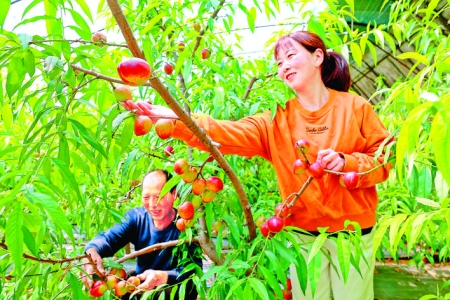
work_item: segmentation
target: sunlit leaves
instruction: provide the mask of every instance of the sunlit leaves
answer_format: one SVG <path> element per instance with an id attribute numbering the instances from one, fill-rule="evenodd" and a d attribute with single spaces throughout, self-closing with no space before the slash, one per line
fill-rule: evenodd
<path id="1" fill-rule="evenodd" d="M 22 270 L 23 260 L 22 256 L 24 249 L 23 245 L 24 243 L 24 239 L 22 229 L 23 222 L 22 209 L 22 203 L 19 201 L 14 204 L 12 210 L 8 214 L 5 232 L 6 239 L 6 243 L 13 258 L 15 267 L 14 268 L 15 273 L 20 277 Z"/>

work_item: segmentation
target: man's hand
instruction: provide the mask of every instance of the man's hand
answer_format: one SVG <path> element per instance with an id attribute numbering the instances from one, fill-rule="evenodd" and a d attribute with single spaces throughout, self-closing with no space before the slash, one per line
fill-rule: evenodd
<path id="1" fill-rule="evenodd" d="M 87 289 L 90 289 L 93 283 L 91 276 L 94 272 L 94 269 L 90 262 L 88 258 L 84 258 L 82 262 L 83 263 L 82 267 L 88 275 L 84 273 L 81 274 L 83 284 L 85 285 Z M 101 256 L 100 256 L 95 248 L 91 248 L 86 251 L 86 254 L 91 256 L 92 260 L 96 265 L 98 270 L 103 274 L 105 273 Z"/>
<path id="2" fill-rule="evenodd" d="M 139 115 L 145 115 L 151 118 L 154 124 L 158 119 L 163 118 L 174 119 L 172 120 L 178 119 L 177 115 L 170 109 L 166 107 L 158 105 L 154 105 L 148 102 L 140 101 L 134 102 L 130 99 L 120 103 L 125 109 L 131 111 L 135 111 Z"/>
<path id="3" fill-rule="evenodd" d="M 345 165 L 345 159 L 340 156 L 338 152 L 336 152 L 332 149 L 325 149 L 319 151 L 318 154 L 316 161 L 317 161 L 326 169 L 338 172 L 342 171 Z"/>
<path id="4" fill-rule="evenodd" d="M 143 273 L 136 276 L 141 280 L 142 283 L 137 287 L 137 289 L 150 290 L 160 285 L 165 284 L 168 282 L 168 273 L 164 272 L 165 271 L 151 270 L 147 270 Z"/>

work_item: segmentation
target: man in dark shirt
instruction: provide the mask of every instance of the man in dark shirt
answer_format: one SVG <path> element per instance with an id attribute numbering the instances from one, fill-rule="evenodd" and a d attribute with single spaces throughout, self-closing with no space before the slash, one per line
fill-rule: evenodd
<path id="1" fill-rule="evenodd" d="M 102 257 L 111 257 L 120 249 L 130 242 L 134 245 L 136 251 L 152 245 L 178 239 L 180 232 L 175 225 L 176 210 L 172 207 L 177 196 L 175 187 L 158 201 L 159 196 L 165 184 L 170 178 L 170 174 L 163 170 L 157 170 L 147 173 L 144 177 L 142 183 L 142 197 L 143 207 L 136 208 L 126 212 L 124 220 L 98 235 L 85 246 L 85 253 L 90 254 L 100 272 L 104 272 Z M 189 262 L 182 265 L 178 264 L 182 259 L 181 255 L 173 254 L 172 248 L 155 251 L 137 257 L 136 272 L 141 284 L 136 288 L 149 290 L 166 283 L 170 285 L 180 283 L 190 276 L 194 271 L 184 273 L 180 276 L 181 271 Z M 200 247 L 195 242 L 188 247 L 191 261 L 202 267 L 202 259 L 193 253 Z M 185 299 L 196 299 L 197 292 L 191 280 L 187 286 Z M 93 268 L 85 258 L 84 269 L 89 274 L 93 274 Z M 84 275 L 83 282 L 88 289 L 92 284 L 92 279 Z"/>

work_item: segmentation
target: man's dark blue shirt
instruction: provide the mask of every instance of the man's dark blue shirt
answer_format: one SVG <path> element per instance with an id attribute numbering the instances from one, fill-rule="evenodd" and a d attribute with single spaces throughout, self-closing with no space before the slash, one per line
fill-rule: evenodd
<path id="1" fill-rule="evenodd" d="M 179 238 L 180 232 L 173 221 L 166 229 L 160 230 L 155 228 L 153 220 L 151 216 L 143 206 L 129 211 L 125 214 L 125 219 L 120 223 L 115 224 L 113 227 L 99 234 L 90 242 L 85 246 L 85 251 L 90 248 L 95 248 L 101 257 L 111 257 L 120 249 L 124 247 L 129 242 L 133 244 L 136 251 L 160 243 L 176 240 Z M 181 250 L 173 254 L 173 248 L 169 248 L 155 251 L 137 257 L 136 268 L 137 275 L 149 269 L 166 271 L 169 275 L 167 284 L 172 285 L 181 282 L 190 276 L 194 271 L 184 273 L 179 277 L 180 273 L 186 265 L 193 262 L 202 268 L 202 261 L 200 256 L 193 254 L 199 246 L 197 243 L 193 243 L 188 247 L 191 260 L 183 260 L 184 264 L 179 266 L 179 262 L 183 259 Z M 196 290 L 195 295 L 191 293 L 186 299 L 196 298 Z M 186 291 L 190 290 L 193 286 L 191 282 L 187 287 Z"/>

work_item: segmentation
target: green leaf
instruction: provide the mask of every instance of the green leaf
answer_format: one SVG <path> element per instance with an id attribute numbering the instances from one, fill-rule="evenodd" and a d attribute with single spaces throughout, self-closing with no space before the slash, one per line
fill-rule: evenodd
<path id="1" fill-rule="evenodd" d="M 297 260 L 293 253 L 292 248 L 288 248 L 283 244 L 277 240 L 273 238 L 272 242 L 274 246 L 276 251 L 278 251 L 281 257 L 283 257 L 283 259 L 287 260 L 292 263 Z"/>
<path id="2" fill-rule="evenodd" d="M 91 12 L 89 7 L 84 0 L 75 0 L 92 23 L 94 22 L 93 19 Z"/>
<path id="3" fill-rule="evenodd" d="M 448 186 L 450 184 L 450 157 L 448 154 L 448 149 L 450 149 L 450 131 L 449 127 L 450 117 L 450 108 L 445 111 L 439 111 L 436 115 L 432 123 L 430 135 L 434 151 L 436 163 L 438 167 L 446 181 Z"/>
<path id="4" fill-rule="evenodd" d="M 353 58 L 359 67 L 362 68 L 362 65 L 363 55 L 360 48 L 358 44 L 351 42 L 349 46 L 350 46 L 351 54 Z"/>
<path id="5" fill-rule="evenodd" d="M 309 255 L 307 263 L 309 265 L 311 261 L 316 255 L 320 250 L 322 246 L 326 240 L 328 236 L 326 233 L 321 233 L 315 239 L 313 244 L 312 244 L 310 252 L 307 254 Z"/>
<path id="6" fill-rule="evenodd" d="M 6 89 L 7 93 L 10 98 L 14 95 L 21 86 L 25 78 L 26 71 L 25 71 L 23 58 L 17 54 L 10 59 L 8 66 L 8 70 L 6 82 Z"/>
<path id="7" fill-rule="evenodd" d="M 32 36 L 28 34 L 24 33 L 20 33 L 19 32 L 18 37 L 22 44 L 22 49 L 25 50 L 28 46 L 30 41 L 32 41 Z"/>
<path id="8" fill-rule="evenodd" d="M 87 142 L 96 150 L 106 158 L 107 158 L 107 156 L 105 151 L 103 147 L 97 141 L 97 140 L 92 137 L 84 126 L 79 122 L 73 119 L 68 119 L 71 123 L 77 130 L 81 135 L 86 142 Z"/>
<path id="9" fill-rule="evenodd" d="M 409 215 L 405 214 L 397 214 L 391 219 L 390 226 L 390 230 L 389 235 L 390 245 L 394 245 L 396 239 L 399 232 L 400 225 L 402 224 L 407 217 Z M 393 250 L 395 249 L 390 249 Z"/>
<path id="10" fill-rule="evenodd" d="M 281 279 L 284 276 L 286 276 L 284 272 L 285 270 L 283 269 L 278 257 L 272 252 L 268 250 L 266 250 L 265 253 L 266 256 L 269 260 L 271 264 L 271 265 L 270 269 L 275 271 L 277 275 L 277 278 Z"/>
<path id="11" fill-rule="evenodd" d="M 308 22 L 308 30 L 320 36 L 322 40 L 326 43 L 327 39 L 327 35 L 323 27 L 322 23 L 318 21 L 312 16 L 311 17 Z"/>
<path id="12" fill-rule="evenodd" d="M 35 257 L 39 257 L 39 254 L 36 248 L 35 241 L 32 234 L 31 233 L 27 227 L 23 226 L 22 227 L 22 231 L 24 239 L 24 242 L 27 247 L 30 251 Z"/>
<path id="13" fill-rule="evenodd" d="M 278 280 L 274 277 L 273 273 L 263 266 L 262 265 L 258 265 L 258 271 L 261 271 L 262 274 L 259 274 L 261 278 L 263 278 L 276 293 L 281 300 L 282 297 L 282 291 L 279 284 Z"/>
<path id="14" fill-rule="evenodd" d="M 49 215 L 54 222 L 56 226 L 60 228 L 67 233 L 73 244 L 75 243 L 72 226 L 68 220 L 64 212 L 61 208 L 57 201 L 48 195 L 40 193 L 34 192 L 30 192 L 25 195 L 31 197 L 35 202 L 39 202 L 42 206 L 42 207 Z"/>
<path id="15" fill-rule="evenodd" d="M 429 60 L 423 55 L 420 54 L 415 52 L 405 52 L 396 56 L 396 58 L 401 59 L 412 59 L 416 60 L 421 63 L 427 66 L 431 65 L 430 64 Z"/>
<path id="16" fill-rule="evenodd" d="M 25 55 L 24 60 L 24 66 L 26 71 L 30 76 L 31 77 L 34 75 L 35 71 L 35 59 L 34 55 L 32 51 L 28 50 Z"/>
<path id="17" fill-rule="evenodd" d="M 71 271 L 70 271 L 66 273 L 66 278 L 70 283 L 70 287 L 72 291 L 71 295 L 73 296 L 73 299 L 86 300 L 90 299 L 86 296 L 86 294 L 83 290 L 83 286 L 81 282 L 78 278 L 77 276 L 73 275 Z"/>
<path id="18" fill-rule="evenodd" d="M 152 18 L 147 24 L 142 31 L 141 30 L 140 36 L 143 36 L 153 28 L 165 15 L 166 14 L 160 14 Z"/>
<path id="19" fill-rule="evenodd" d="M 0 0 L 0 8 L 1 6 L 0 13 L 0 28 L 3 28 L 4 23 L 6 19 L 6 17 L 10 8 L 11 2 L 11 0 Z"/>
<path id="20" fill-rule="evenodd" d="M 7 245 L 14 262 L 14 271 L 16 276 L 20 276 L 22 272 L 23 254 L 24 250 L 23 248 L 24 240 L 22 228 L 23 224 L 22 206 L 20 201 L 17 201 L 10 212 L 9 212 L 5 230 L 6 245 Z"/>
<path id="21" fill-rule="evenodd" d="M 66 179 L 65 183 L 76 193 L 78 199 L 82 201 L 83 198 L 80 192 L 77 181 L 74 175 L 70 170 L 67 165 L 62 161 L 56 158 L 51 159 L 54 165 L 58 168 L 60 172 L 62 177 Z"/>
<path id="22" fill-rule="evenodd" d="M 13 123 L 13 114 L 11 108 L 9 104 L 4 104 L 1 111 L 1 115 L 3 122 L 3 123 L 7 131 L 8 129 L 8 132 L 11 128 Z"/>
<path id="23" fill-rule="evenodd" d="M 80 27 L 82 31 L 82 35 L 80 35 L 83 39 L 88 40 L 90 40 L 92 35 L 91 30 L 89 26 L 83 17 L 77 12 L 76 11 L 69 8 L 66 8 L 66 10 L 70 12 L 76 24 Z"/>
<path id="24" fill-rule="evenodd" d="M 119 126 L 128 115 L 130 115 L 131 111 L 125 111 L 116 116 L 112 123 L 112 130 L 115 130 L 117 126 Z"/>
<path id="25" fill-rule="evenodd" d="M 308 260 L 308 272 L 311 291 L 312 296 L 314 297 L 317 286 L 317 284 L 319 280 L 321 272 L 321 265 L 322 257 L 320 252 L 316 252 L 316 253 L 312 258 L 311 253 L 313 253 L 314 244 L 312 244 L 308 255 L 309 255 Z"/>
<path id="26" fill-rule="evenodd" d="M 249 280 L 250 285 L 256 292 L 260 297 L 262 299 L 269 299 L 269 294 L 268 296 L 267 290 L 262 282 L 256 278 L 250 277 Z"/>
<path id="27" fill-rule="evenodd" d="M 338 259 L 340 267 L 343 277 L 344 285 L 347 282 L 350 269 L 350 244 L 346 238 L 345 239 L 345 234 L 341 232 L 338 233 L 337 241 L 337 245 Z"/>
<path id="28" fill-rule="evenodd" d="M 247 19 L 249 27 L 252 33 L 254 33 L 255 27 L 255 23 L 257 12 L 255 7 L 251 7 L 247 14 Z"/>

